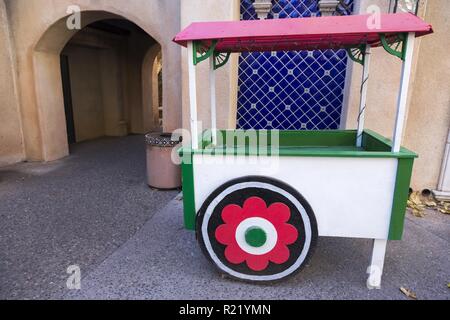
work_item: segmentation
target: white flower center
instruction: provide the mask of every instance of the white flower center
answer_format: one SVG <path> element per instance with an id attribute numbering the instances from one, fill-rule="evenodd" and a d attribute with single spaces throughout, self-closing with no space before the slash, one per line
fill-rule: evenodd
<path id="1" fill-rule="evenodd" d="M 278 234 L 276 229 L 272 223 L 266 219 L 258 217 L 252 217 L 254 218 L 249 218 L 241 222 L 237 228 L 236 231 L 235 237 L 238 244 L 241 249 L 246 252 L 253 255 L 263 255 L 271 251 L 275 246 L 277 242 L 278 238 Z M 265 243 L 260 247 L 254 247 L 247 243 L 245 235 L 247 230 L 253 227 L 257 227 L 261 229 L 266 233 L 267 239 Z"/>

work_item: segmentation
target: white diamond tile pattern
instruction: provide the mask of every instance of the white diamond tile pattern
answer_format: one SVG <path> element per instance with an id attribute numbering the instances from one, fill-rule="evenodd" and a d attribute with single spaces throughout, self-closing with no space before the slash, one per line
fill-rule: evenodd
<path id="1" fill-rule="evenodd" d="M 347 56 L 345 50 L 314 50 L 316 51 L 248 53 L 243 53 L 240 58 L 239 71 L 238 113 L 237 118 L 238 128 L 245 129 L 317 130 L 335 129 L 339 128 L 342 108 L 347 61 Z M 300 18 L 320 15 L 318 8 L 318 0 L 275 0 L 269 18 Z M 257 19 L 251 0 L 241 0 L 241 18 L 245 20 Z M 349 14 L 352 6 L 352 0 L 343 0 L 338 8 L 339 14 Z"/>

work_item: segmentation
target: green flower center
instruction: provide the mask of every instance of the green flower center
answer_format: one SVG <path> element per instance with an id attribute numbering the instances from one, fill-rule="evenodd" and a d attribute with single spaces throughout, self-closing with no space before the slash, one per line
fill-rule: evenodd
<path id="1" fill-rule="evenodd" d="M 251 227 L 245 231 L 245 240 L 250 246 L 258 248 L 262 246 L 266 243 L 267 239 L 267 236 L 265 231 L 259 227 Z"/>

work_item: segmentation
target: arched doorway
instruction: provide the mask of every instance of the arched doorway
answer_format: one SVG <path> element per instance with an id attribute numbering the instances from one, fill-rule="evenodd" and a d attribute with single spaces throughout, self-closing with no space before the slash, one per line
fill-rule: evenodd
<path id="1" fill-rule="evenodd" d="M 84 141 L 104 136 L 123 136 L 133 133 L 140 134 L 159 128 L 158 117 L 154 115 L 159 106 L 153 106 L 158 100 L 146 98 L 155 96 L 154 91 L 158 85 L 153 83 L 155 58 L 161 50 L 159 42 L 136 24 L 121 16 L 103 11 L 86 11 L 81 13 L 82 27 L 77 30 L 69 30 L 66 23 L 67 17 L 60 20 L 50 27 L 37 44 L 33 53 L 33 59 L 37 105 L 39 110 L 44 160 L 49 161 L 61 158 L 69 154 L 69 143 Z"/>
<path id="2" fill-rule="evenodd" d="M 160 53 L 160 46 L 154 39 L 133 23 L 123 19 L 109 19 L 95 22 L 87 26 L 74 35 L 61 51 L 61 74 L 63 87 L 67 133 L 69 143 L 81 142 L 107 136 L 121 137 L 130 134 L 137 134 L 156 129 L 159 125 L 157 118 L 153 116 L 153 109 L 159 107 L 158 99 L 145 100 L 144 96 L 157 96 L 158 84 L 158 79 L 153 79 L 153 70 L 156 62 L 154 58 L 148 63 L 145 58 L 150 54 Z"/>

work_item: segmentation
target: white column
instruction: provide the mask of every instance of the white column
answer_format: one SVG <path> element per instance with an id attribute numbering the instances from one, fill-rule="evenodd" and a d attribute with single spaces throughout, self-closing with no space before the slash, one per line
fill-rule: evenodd
<path id="1" fill-rule="evenodd" d="M 437 190 L 433 190 L 433 193 L 438 200 L 445 201 L 450 201 L 450 131 L 449 131 L 442 164 L 438 187 Z"/>
<path id="2" fill-rule="evenodd" d="M 209 76 L 210 80 L 210 97 L 211 123 L 212 139 L 212 143 L 214 146 L 217 145 L 217 125 L 216 104 L 216 80 L 214 66 L 214 53 L 210 58 L 210 72 Z"/>
<path id="3" fill-rule="evenodd" d="M 367 96 L 368 86 L 369 74 L 371 54 L 371 45 L 367 43 L 365 51 L 362 81 L 360 95 L 361 93 L 360 100 L 360 104 L 358 120 L 357 137 L 357 147 L 362 147 L 362 143 L 363 133 L 365 121 L 365 114 L 367 103 Z"/>
<path id="4" fill-rule="evenodd" d="M 189 81 L 189 85 L 190 107 L 190 121 L 191 137 L 192 149 L 199 149 L 198 132 L 197 105 L 197 100 L 196 77 L 196 66 L 194 65 L 193 46 L 193 42 L 188 42 L 187 47 L 188 55 L 188 59 L 189 67 L 188 65 Z"/>
<path id="5" fill-rule="evenodd" d="M 412 66 L 413 55 L 415 39 L 415 33 L 412 32 L 408 34 L 407 41 L 406 55 L 403 63 L 402 70 L 401 80 L 400 91 L 398 99 L 397 112 L 394 134 L 392 152 L 398 152 L 400 151 L 403 133 L 406 117 L 407 102 Z"/>
<path id="6" fill-rule="evenodd" d="M 256 13 L 258 17 L 258 19 L 266 19 L 271 10 L 272 6 L 272 1 L 270 0 L 255 0 L 254 4 L 253 5 Z"/>
<path id="7" fill-rule="evenodd" d="M 319 3 L 319 9 L 323 17 L 324 16 L 332 16 L 336 11 L 339 1 L 337 0 L 320 0 Z"/>
<path id="8" fill-rule="evenodd" d="M 369 275 L 367 282 L 367 287 L 370 289 L 381 289 L 381 280 L 383 272 L 385 256 L 387 244 L 388 240 L 383 240 L 375 239 L 373 242 L 373 248 L 370 266 L 367 271 Z"/>

